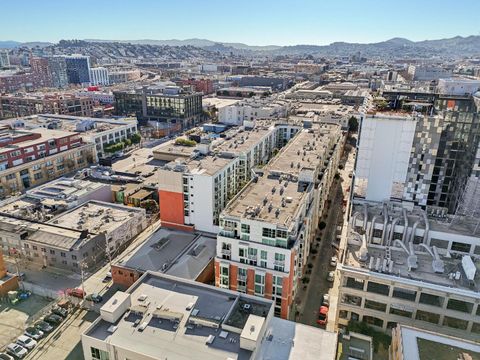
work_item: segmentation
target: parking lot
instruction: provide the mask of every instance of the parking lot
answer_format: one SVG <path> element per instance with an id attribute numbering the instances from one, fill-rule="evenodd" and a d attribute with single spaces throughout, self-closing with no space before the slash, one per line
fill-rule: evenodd
<path id="1" fill-rule="evenodd" d="M 42 313 L 42 310 L 49 306 L 51 302 L 45 298 L 36 295 L 32 295 L 27 299 L 22 301 L 15 305 L 12 305 L 6 302 L 0 302 L 0 349 L 2 349 L 10 343 L 15 341 L 17 337 L 23 334 L 25 329 L 29 323 L 36 319 L 38 313 Z"/>

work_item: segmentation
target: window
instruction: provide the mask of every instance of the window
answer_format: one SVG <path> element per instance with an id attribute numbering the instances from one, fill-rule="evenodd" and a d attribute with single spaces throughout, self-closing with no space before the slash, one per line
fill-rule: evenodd
<path id="1" fill-rule="evenodd" d="M 446 316 L 444 318 L 443 325 L 446 326 L 453 328 L 459 329 L 466 330 L 468 325 L 468 321 L 450 317 Z"/>
<path id="2" fill-rule="evenodd" d="M 227 265 L 221 265 L 220 268 L 220 287 L 229 288 L 229 266 Z"/>
<path id="3" fill-rule="evenodd" d="M 377 283 L 375 282 L 369 281 L 367 287 L 367 291 L 370 292 L 383 295 L 388 296 L 389 292 L 389 286 L 384 284 Z"/>
<path id="4" fill-rule="evenodd" d="M 411 301 L 415 301 L 417 292 L 412 290 L 401 288 L 399 288 L 395 287 L 393 291 L 393 297 Z"/>
<path id="5" fill-rule="evenodd" d="M 428 311 L 417 310 L 416 317 L 414 317 L 418 320 L 419 320 L 431 323 L 438 324 L 440 317 L 440 315 L 438 314 L 427 312 Z"/>
<path id="6" fill-rule="evenodd" d="M 250 225 L 245 224 L 241 224 L 241 231 L 242 233 L 246 233 L 249 234 L 250 232 Z"/>
<path id="7" fill-rule="evenodd" d="M 363 290 L 364 286 L 364 280 L 347 277 L 346 280 L 345 286 L 349 288 L 361 290 Z"/>
<path id="8" fill-rule="evenodd" d="M 51 249 L 50 250 L 50 254 L 54 255 L 55 253 L 55 251 Z"/>
<path id="9" fill-rule="evenodd" d="M 444 240 L 436 239 L 432 238 L 430 241 L 430 246 L 435 246 L 438 248 L 445 249 L 449 248 L 448 247 L 449 242 Z"/>
<path id="10" fill-rule="evenodd" d="M 386 312 L 386 309 L 387 305 L 383 303 L 378 302 L 366 299 L 365 302 L 365 308 L 383 312 Z"/>
<path id="11" fill-rule="evenodd" d="M 108 352 L 102 350 L 96 349 L 98 348 L 91 347 L 91 355 L 92 359 L 97 360 L 109 360 L 109 356 Z"/>
<path id="12" fill-rule="evenodd" d="M 454 299 L 449 299 L 447 305 L 447 309 L 449 309 L 461 312 L 467 313 L 471 313 L 473 309 L 473 304 L 468 302 L 463 301 Z"/>
<path id="13" fill-rule="evenodd" d="M 396 315 L 409 318 L 412 318 L 413 312 L 405 309 L 402 309 L 396 308 L 391 305 L 390 310 L 390 314 Z"/>
<path id="14" fill-rule="evenodd" d="M 276 234 L 275 229 L 265 228 L 263 228 L 262 231 L 262 236 L 271 238 L 275 238 L 276 236 Z"/>
<path id="15" fill-rule="evenodd" d="M 72 260 L 77 260 L 77 256 L 75 255 L 70 256 L 72 257 Z"/>
<path id="16" fill-rule="evenodd" d="M 66 257 L 66 254 L 63 252 L 60 253 L 61 257 Z"/>
<path id="17" fill-rule="evenodd" d="M 255 289 L 255 295 L 258 295 L 263 296 L 264 294 L 265 274 L 255 274 L 255 286 L 254 291 Z"/>
<path id="18" fill-rule="evenodd" d="M 442 307 L 444 302 L 444 298 L 442 297 L 426 293 L 421 293 L 419 302 L 423 304 L 435 306 L 440 307 Z"/>
<path id="19" fill-rule="evenodd" d="M 241 268 L 239 266 L 238 270 L 237 281 L 237 291 L 244 292 L 246 291 L 247 273 L 247 269 Z"/>
<path id="20" fill-rule="evenodd" d="M 361 306 L 362 298 L 360 297 L 347 294 L 343 294 L 342 299 L 341 297 L 341 302 L 344 304 L 356 306 Z"/>
<path id="21" fill-rule="evenodd" d="M 471 248 L 471 246 L 472 245 L 458 242 L 453 242 L 451 248 L 452 251 L 455 251 L 469 253 Z"/>
<path id="22" fill-rule="evenodd" d="M 287 231 L 281 230 L 277 230 L 276 233 L 276 237 L 279 238 L 286 239 L 287 237 Z"/>
<path id="23" fill-rule="evenodd" d="M 364 316 L 363 318 L 363 322 L 365 322 L 365 323 L 379 327 L 383 327 L 383 320 L 370 316 Z"/>
<path id="24" fill-rule="evenodd" d="M 471 331 L 474 333 L 476 333 L 480 334 L 480 323 L 473 323 Z"/>

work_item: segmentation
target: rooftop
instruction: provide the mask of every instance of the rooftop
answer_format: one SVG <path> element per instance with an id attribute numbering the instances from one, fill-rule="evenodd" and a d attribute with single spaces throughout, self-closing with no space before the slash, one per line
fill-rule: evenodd
<path id="1" fill-rule="evenodd" d="M 190 359 L 194 353 L 197 360 L 207 359 L 250 359 L 307 360 L 312 359 L 329 360 L 334 358 L 336 347 L 336 334 L 273 317 L 273 305 L 272 301 L 157 273 L 147 272 L 125 293 L 118 293 L 101 308 L 102 317 L 91 325 L 83 335 L 135 353 L 139 353 L 157 359 Z M 110 317 L 122 303 L 130 301 L 129 307 L 116 318 Z"/>
<path id="2" fill-rule="evenodd" d="M 140 214 L 145 212 L 144 209 L 129 207 L 121 205 L 92 200 L 81 205 L 71 210 L 60 215 L 49 222 L 61 226 L 81 230 L 86 230 L 92 233 L 111 232 L 129 220 L 136 214 Z"/>

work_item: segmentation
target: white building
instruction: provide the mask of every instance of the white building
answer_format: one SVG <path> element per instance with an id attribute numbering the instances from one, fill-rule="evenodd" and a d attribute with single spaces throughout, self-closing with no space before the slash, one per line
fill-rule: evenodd
<path id="1" fill-rule="evenodd" d="M 444 69 L 439 67 L 424 65 L 409 65 L 407 72 L 411 76 L 413 80 L 420 81 L 427 81 L 438 80 L 444 78 L 450 78 L 452 75 L 452 70 Z"/>
<path id="2" fill-rule="evenodd" d="M 392 198 L 402 198 L 407 174 L 411 150 L 416 128 L 416 121 L 414 117 L 407 115 L 368 114 L 362 118 L 358 147 L 358 154 L 357 158 L 355 180 L 356 194 L 361 194 L 366 200 L 377 201 L 383 201 Z"/>
<path id="3" fill-rule="evenodd" d="M 439 79 L 438 83 L 437 88 L 438 93 L 442 94 L 451 95 L 471 95 L 475 93 L 480 90 L 480 80 L 475 79 L 459 78 L 452 78 L 450 79 Z"/>
<path id="4" fill-rule="evenodd" d="M 108 71 L 106 68 L 102 67 L 98 67 L 94 68 L 90 68 L 90 81 L 91 85 L 109 85 L 109 76 Z"/>
<path id="5" fill-rule="evenodd" d="M 184 360 L 188 359 L 205 360 L 243 359 L 248 360 L 272 359 L 279 360 L 334 360 L 336 355 L 337 337 L 335 333 L 273 317 L 272 301 L 217 288 L 204 284 L 152 272 L 147 272 L 125 292 L 118 291 L 100 308 L 100 317 L 89 326 L 82 334 L 84 360 L 112 359 L 123 360 L 131 359 L 140 360 Z"/>
<path id="6" fill-rule="evenodd" d="M 284 101 L 271 98 L 262 99 L 256 98 L 250 98 L 228 106 L 220 107 L 218 114 L 218 121 L 221 123 L 231 125 L 242 125 L 245 120 L 250 121 L 258 119 L 273 118 L 281 118 L 286 116 L 290 105 Z"/>
<path id="7" fill-rule="evenodd" d="M 428 330 L 467 339 L 478 340 L 480 332 L 480 298 L 479 285 L 480 238 L 473 234 L 475 223 L 464 222 L 449 224 L 444 214 L 434 210 L 424 211 L 409 204 L 396 202 L 374 203 L 355 203 L 345 242 L 345 248 L 337 269 L 340 275 L 339 303 L 337 309 L 337 321 L 340 326 L 346 326 L 349 321 L 362 321 L 385 331 L 395 327 L 397 323 L 411 325 Z"/>
<path id="8" fill-rule="evenodd" d="M 88 91 L 82 90 L 75 93 L 79 96 L 81 96 L 90 97 L 94 102 L 98 102 L 102 104 L 112 104 L 116 101 L 115 100 L 113 93 L 109 91 Z"/>

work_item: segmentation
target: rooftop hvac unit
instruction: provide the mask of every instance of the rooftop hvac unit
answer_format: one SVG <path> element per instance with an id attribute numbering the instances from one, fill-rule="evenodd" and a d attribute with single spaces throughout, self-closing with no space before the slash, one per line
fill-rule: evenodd
<path id="1" fill-rule="evenodd" d="M 473 281 L 475 277 L 476 271 L 476 267 L 472 260 L 470 256 L 466 255 L 462 257 L 462 267 L 468 280 Z"/>

